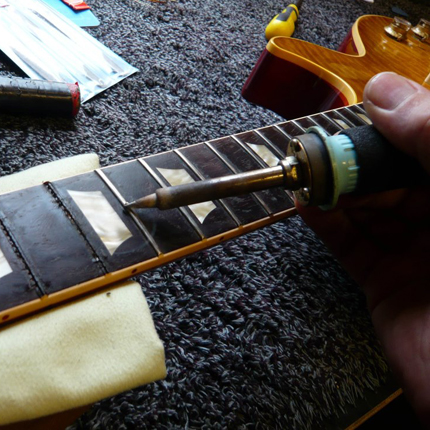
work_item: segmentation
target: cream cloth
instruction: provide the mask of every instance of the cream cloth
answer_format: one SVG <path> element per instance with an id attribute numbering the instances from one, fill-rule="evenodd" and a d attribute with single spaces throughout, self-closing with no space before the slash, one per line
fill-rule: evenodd
<path id="1" fill-rule="evenodd" d="M 47 311 L 0 329 L 0 425 L 32 419 L 86 405 L 116 394 L 165 377 L 166 372 L 163 346 L 156 332 L 148 306 L 139 284 L 132 282 L 126 282 L 72 303 Z M 0 193 L 6 192 L 52 180 L 81 173 L 98 167 L 98 157 L 91 154 L 57 161 L 0 179 Z"/>

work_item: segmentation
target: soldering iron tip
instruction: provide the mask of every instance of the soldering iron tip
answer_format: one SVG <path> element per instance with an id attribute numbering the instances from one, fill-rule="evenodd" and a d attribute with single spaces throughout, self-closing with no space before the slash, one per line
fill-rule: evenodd
<path id="1" fill-rule="evenodd" d="M 137 208 L 152 208 L 157 207 L 157 195 L 154 193 L 141 198 L 134 201 L 125 203 L 124 206 L 126 209 Z"/>

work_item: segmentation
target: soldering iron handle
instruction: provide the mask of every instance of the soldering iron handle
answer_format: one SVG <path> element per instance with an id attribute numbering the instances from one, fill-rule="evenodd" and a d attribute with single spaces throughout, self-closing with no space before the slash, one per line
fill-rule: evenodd
<path id="1" fill-rule="evenodd" d="M 360 126 L 362 127 L 352 128 L 340 132 L 348 136 L 354 145 L 359 168 L 358 173 L 358 180 L 355 192 L 359 194 L 366 194 L 413 186 L 424 183 L 429 183 L 430 179 L 430 175 L 424 170 L 419 161 L 399 150 L 392 144 L 373 126 Z"/>

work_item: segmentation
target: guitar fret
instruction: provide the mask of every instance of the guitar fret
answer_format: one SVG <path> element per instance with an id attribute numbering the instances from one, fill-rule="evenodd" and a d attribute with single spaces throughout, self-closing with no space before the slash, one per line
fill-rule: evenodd
<path id="1" fill-rule="evenodd" d="M 257 162 L 253 156 L 249 156 L 249 152 L 244 149 L 236 140 L 229 137 L 211 141 L 210 145 L 217 150 L 220 155 L 225 159 L 229 160 L 232 165 L 234 162 L 237 172 L 244 172 L 254 170 L 261 168 L 262 162 Z M 287 193 L 282 188 L 272 188 L 274 189 L 260 191 L 253 193 L 263 201 L 270 214 L 278 212 L 293 206 L 291 199 Z"/>
<path id="2" fill-rule="evenodd" d="M 157 242 L 154 239 L 145 226 L 137 216 L 134 211 L 130 211 L 130 215 L 140 230 L 146 238 L 153 248 L 157 255 L 161 255 L 162 253 L 158 246 Z M 105 184 L 116 197 L 120 201 L 121 205 L 125 205 L 126 201 L 118 190 L 106 175 L 102 169 L 96 169 L 95 171 Z"/>
<path id="3" fill-rule="evenodd" d="M 256 155 L 258 160 L 262 159 L 266 165 L 263 166 L 273 166 L 277 164 L 281 158 L 284 158 L 277 147 L 270 142 L 259 130 L 255 130 L 237 134 L 233 136 L 237 142 L 241 144 L 255 157 Z"/>
<path id="4" fill-rule="evenodd" d="M 267 165 L 261 158 L 257 156 L 257 154 L 246 145 L 245 144 L 241 142 L 237 136 L 233 135 L 229 136 L 237 143 L 239 144 L 242 149 L 258 163 L 259 168 L 263 168 L 267 167 Z"/>
<path id="5" fill-rule="evenodd" d="M 339 124 L 329 117 L 324 114 L 320 114 L 322 115 L 317 115 L 315 119 L 316 123 L 324 129 L 328 134 L 332 135 L 344 129 L 339 125 Z"/>
<path id="6" fill-rule="evenodd" d="M 7 264 L 7 270 L 1 271 L 0 278 L 0 311 L 4 311 L 13 306 L 18 306 L 30 301 L 39 299 L 43 294 L 43 290 L 40 289 L 32 275 L 30 269 L 23 256 L 19 251 L 16 244 L 11 243 L 11 239 L 7 231 L 6 225 L 0 219 L 0 254 L 4 260 L 3 264 Z"/>
<path id="7" fill-rule="evenodd" d="M 195 221 L 198 226 L 201 230 L 205 238 L 211 237 L 237 227 L 234 221 L 219 203 L 218 201 L 210 201 L 191 205 L 183 208 Z M 146 162 L 154 171 L 156 170 L 160 173 L 160 177 L 165 181 L 165 185 L 178 185 L 182 183 L 188 183 L 199 179 L 181 160 L 175 152 L 170 152 L 144 158 Z"/>
<path id="8" fill-rule="evenodd" d="M 339 114 L 348 119 L 349 122 L 354 126 L 360 126 L 367 125 L 367 122 L 363 120 L 363 119 L 353 112 L 346 107 L 338 110 Z"/>
<path id="9" fill-rule="evenodd" d="M 194 219 L 184 207 L 177 208 L 182 214 L 188 222 L 198 234 L 201 240 L 205 240 L 205 236 L 203 232 L 200 227 Z M 166 187 L 167 185 L 162 180 L 159 175 L 157 175 L 155 171 L 150 167 L 144 159 L 139 159 L 138 161 L 143 165 L 155 180 L 159 183 L 161 187 Z"/>
<path id="10" fill-rule="evenodd" d="M 303 134 L 304 130 L 292 121 L 286 121 L 288 122 L 280 123 L 276 124 L 275 127 L 277 127 L 288 139 L 292 139 L 293 137 L 298 135 Z"/>
<path id="11" fill-rule="evenodd" d="M 299 124 L 297 120 L 291 120 L 293 121 L 289 121 L 293 124 L 299 129 L 301 133 L 300 134 L 304 133 L 306 132 L 305 128 L 304 128 Z"/>
<path id="12" fill-rule="evenodd" d="M 48 191 L 57 203 L 58 205 L 65 214 L 67 218 L 71 221 L 73 225 L 86 243 L 92 254 L 92 263 L 100 265 L 102 270 L 106 273 L 110 272 L 103 262 L 103 259 L 98 255 L 97 251 L 90 242 L 78 223 L 75 220 L 63 201 L 62 201 L 61 197 L 57 191 L 54 183 L 50 182 L 45 182 L 44 185 Z"/>
<path id="13" fill-rule="evenodd" d="M 206 143 L 206 144 L 225 164 L 229 166 L 230 170 L 234 173 L 241 173 L 240 169 L 239 169 L 233 165 L 230 161 L 213 146 L 211 141 L 207 142 Z M 259 203 L 264 209 L 267 214 L 270 214 L 271 212 L 270 208 L 268 206 L 265 202 L 263 198 L 257 193 L 252 193 L 252 194 Z"/>
<path id="14" fill-rule="evenodd" d="M 232 173 L 241 173 L 241 171 L 236 167 L 225 157 L 212 145 L 211 141 L 205 143 L 206 146 L 215 154 L 216 154 L 219 159 L 229 168 Z M 266 214 L 270 214 L 271 212 L 269 208 L 261 197 L 256 193 L 251 193 L 250 195 L 257 200 L 260 206 L 262 207 Z"/>
<path id="15" fill-rule="evenodd" d="M 178 152 L 186 157 L 199 171 L 205 179 L 210 179 L 230 175 L 237 172 L 232 171 L 219 155 L 214 152 L 207 144 L 202 144 L 181 148 Z M 268 212 L 264 209 L 252 193 L 239 196 L 228 197 L 223 200 L 228 206 L 234 214 L 235 218 L 239 220 L 239 225 L 249 224 L 267 216 Z"/>
<path id="16" fill-rule="evenodd" d="M 334 121 L 344 129 L 347 129 L 355 126 L 353 124 L 344 116 L 338 111 L 340 110 L 335 110 L 333 111 L 327 112 L 326 115 Z"/>
<path id="17" fill-rule="evenodd" d="M 194 173 L 200 180 L 204 180 L 205 178 L 204 176 L 195 165 L 192 164 L 190 160 L 188 160 L 186 156 L 179 150 L 177 149 L 173 151 L 181 158 L 181 159 Z M 224 199 L 219 199 L 218 202 L 230 216 L 233 219 L 237 226 L 240 226 L 241 224 L 240 220 L 237 218 L 233 211 L 229 206 L 227 202 L 224 201 Z"/>
<path id="18" fill-rule="evenodd" d="M 154 249 L 131 218 L 129 212 L 124 210 L 122 205 L 96 172 L 90 172 L 78 176 L 57 181 L 52 184 L 58 196 L 80 230 L 86 238 L 98 259 L 102 262 L 108 273 L 156 256 Z"/>
<path id="19" fill-rule="evenodd" d="M 346 126 L 351 127 L 370 123 L 361 105 L 355 105 L 246 132 L 104 168 L 91 172 L 0 196 L 0 324 L 30 312 L 126 278 L 175 259 L 296 213 L 292 198 L 281 187 L 209 202 L 204 213 L 193 212 L 193 206 L 163 211 L 153 208 L 137 208 L 125 210 L 124 203 L 152 193 L 159 187 L 224 176 L 276 165 L 279 159 L 285 157 L 287 145 L 291 138 L 304 133 L 308 127 L 319 125 L 331 135 Z"/>
<path id="20" fill-rule="evenodd" d="M 257 130 L 259 135 L 263 137 L 266 141 L 270 143 L 271 147 L 275 148 L 276 152 L 280 158 L 285 158 L 286 156 L 287 147 L 289 140 L 281 130 L 275 126 L 268 126 L 270 127 L 265 127 Z"/>
<path id="21" fill-rule="evenodd" d="M 34 187 L 3 195 L 0 201 L 0 210 L 3 214 L 5 226 L 19 249 L 38 284 L 44 294 L 49 294 L 89 280 L 104 275 L 97 265 L 93 264 L 92 253 L 85 242 L 79 234 L 71 221 L 60 208 L 48 191 L 42 184 Z M 13 224 L 7 224 L 7 220 L 13 220 Z M 17 212 L 21 216 L 16 216 Z M 27 210 L 23 211 L 24 206 Z"/>
<path id="22" fill-rule="evenodd" d="M 201 241 L 201 237 L 185 215 L 178 209 L 172 209 L 165 212 L 155 208 L 135 208 L 132 213 L 144 227 L 156 244 L 157 254 L 165 254 L 194 244 Z M 155 180 L 148 170 L 144 168 L 143 163 L 138 160 L 137 160 L 103 168 L 103 172 L 126 201 L 133 201 L 160 188 L 161 184 Z"/>
<path id="23" fill-rule="evenodd" d="M 372 124 L 372 121 L 368 118 L 367 114 L 364 109 L 363 109 L 361 104 L 357 105 L 353 105 L 348 107 L 348 109 L 354 113 L 362 119 L 365 123 L 365 124 L 370 125 Z"/>
<path id="24" fill-rule="evenodd" d="M 311 117 L 306 117 L 296 120 L 296 123 L 300 125 L 303 129 L 303 130 L 307 130 L 308 128 L 318 126 L 318 125 L 315 120 Z"/>

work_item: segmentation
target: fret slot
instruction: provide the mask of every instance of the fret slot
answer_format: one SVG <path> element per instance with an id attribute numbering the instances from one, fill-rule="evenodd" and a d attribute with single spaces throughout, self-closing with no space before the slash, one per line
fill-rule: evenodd
<path id="1" fill-rule="evenodd" d="M 296 136 L 303 134 L 304 132 L 301 128 L 292 121 L 287 121 L 289 122 L 280 123 L 275 126 L 282 132 L 290 139 Z"/>
<path id="2" fill-rule="evenodd" d="M 181 212 L 177 209 L 162 211 L 155 208 L 133 210 L 140 221 L 151 235 L 162 253 L 167 253 L 193 244 L 201 240 L 199 235 Z M 126 201 L 133 201 L 146 195 L 154 192 L 160 186 L 141 164 L 137 161 L 133 161 L 115 166 L 107 167 L 102 170 Z"/>
<path id="3" fill-rule="evenodd" d="M 52 293 L 95 278 L 105 274 L 98 265 L 94 264 L 92 251 L 66 215 L 46 188 L 42 185 L 2 195 L 0 201 L 0 210 L 9 222 L 8 231 L 19 245 L 20 251 L 35 277 L 42 286 L 47 294 Z"/>
<path id="4" fill-rule="evenodd" d="M 314 127 L 318 125 L 314 119 L 313 117 L 304 117 L 294 121 L 299 125 L 305 130 L 306 130 L 311 127 Z"/>
<path id="5" fill-rule="evenodd" d="M 256 132 L 250 131 L 252 132 L 247 132 L 238 134 L 234 136 L 243 145 L 254 154 L 256 155 L 264 162 L 266 166 L 271 167 L 278 165 L 281 158 L 279 155 L 277 149 L 276 151 L 260 136 Z"/>
<path id="6" fill-rule="evenodd" d="M 249 154 L 242 148 L 240 144 L 230 137 L 224 138 L 208 142 L 208 144 L 216 150 L 234 169 L 236 173 L 249 171 L 259 169 L 261 168 L 260 164 Z M 269 213 L 273 213 L 280 212 L 286 209 L 293 207 L 292 201 L 285 191 L 281 188 L 272 188 L 274 189 L 260 191 L 255 193 L 269 211 Z"/>
<path id="7" fill-rule="evenodd" d="M 183 148 L 179 150 L 193 165 L 205 179 L 210 179 L 230 175 L 233 173 L 223 161 L 206 145 L 195 145 Z M 241 196 L 231 197 L 223 199 L 233 213 L 242 225 L 256 221 L 266 216 L 267 213 L 251 193 Z"/>
<path id="8" fill-rule="evenodd" d="M 333 135 L 338 132 L 343 130 L 343 127 L 342 127 L 335 121 L 324 114 L 319 114 L 321 115 L 317 115 L 313 116 L 314 121 L 321 127 L 330 135 Z"/>
<path id="9" fill-rule="evenodd" d="M 349 120 L 338 111 L 334 110 L 335 111 L 330 111 L 325 113 L 327 116 L 329 118 L 336 122 L 342 129 L 348 129 L 355 126 Z"/>
<path id="10" fill-rule="evenodd" d="M 367 125 L 371 125 L 372 123 L 372 121 L 368 117 L 365 111 L 362 107 L 362 104 L 357 104 L 359 105 L 353 105 L 348 107 L 348 109 L 361 118 Z"/>
<path id="11" fill-rule="evenodd" d="M 115 271 L 139 262 L 157 256 L 151 245 L 135 224 L 130 215 L 98 175 L 94 171 L 73 178 L 69 178 L 54 182 L 53 186 L 57 194 L 79 227 L 97 256 L 109 272 Z"/>
<path id="12" fill-rule="evenodd" d="M 344 117 L 354 126 L 359 126 L 368 125 L 368 122 L 364 120 L 362 116 L 357 115 L 357 114 L 347 107 L 338 110 L 338 113 L 342 115 Z"/>
<path id="13" fill-rule="evenodd" d="M 287 146 L 290 140 L 290 139 L 286 137 L 284 133 L 283 133 L 275 126 L 268 126 L 270 127 L 265 127 L 257 130 L 258 133 L 268 141 L 271 145 L 277 149 L 277 153 L 281 159 L 286 157 Z"/>
<path id="14" fill-rule="evenodd" d="M 14 249 L 7 236 L 0 225 L 0 312 L 39 298 L 42 294 L 37 287 L 30 275 L 26 264 Z"/>
<path id="15" fill-rule="evenodd" d="M 205 237 L 211 237 L 237 227 L 236 223 L 220 203 L 215 201 L 191 205 L 184 209 L 199 222 L 199 226 Z M 200 180 L 196 174 L 185 164 L 178 155 L 173 152 L 170 152 L 145 158 L 145 162 L 159 175 L 166 186 L 174 185 L 178 185 L 182 183 L 187 183 Z"/>

